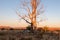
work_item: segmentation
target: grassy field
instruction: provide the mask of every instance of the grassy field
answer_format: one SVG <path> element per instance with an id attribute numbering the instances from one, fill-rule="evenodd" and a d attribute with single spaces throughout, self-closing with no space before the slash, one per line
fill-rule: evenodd
<path id="1" fill-rule="evenodd" d="M 34 32 L 32 32 L 28 30 L 0 30 L 0 40 L 60 40 L 59 37 L 60 39 L 60 31 L 56 30 L 58 31 L 50 31 L 46 30 L 48 31 L 40 30 L 34 30 Z"/>

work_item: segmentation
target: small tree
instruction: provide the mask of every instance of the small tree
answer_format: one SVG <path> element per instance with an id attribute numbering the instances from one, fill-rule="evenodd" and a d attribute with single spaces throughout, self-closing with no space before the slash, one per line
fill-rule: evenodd
<path id="1" fill-rule="evenodd" d="M 44 26 L 44 30 L 45 32 L 48 31 L 48 27 L 46 26 Z"/>
<path id="2" fill-rule="evenodd" d="M 31 24 L 31 29 L 36 29 L 37 25 L 37 20 L 38 16 L 44 12 L 43 7 L 44 6 L 40 4 L 41 2 L 41 0 L 26 0 L 22 3 L 21 4 L 20 6 L 22 7 L 19 9 L 23 9 L 28 12 L 26 13 L 28 14 L 21 15 L 23 16 L 20 15 L 18 9 L 16 12 L 19 17 L 24 20 L 28 23 Z M 26 19 L 27 18 L 29 19 Z"/>

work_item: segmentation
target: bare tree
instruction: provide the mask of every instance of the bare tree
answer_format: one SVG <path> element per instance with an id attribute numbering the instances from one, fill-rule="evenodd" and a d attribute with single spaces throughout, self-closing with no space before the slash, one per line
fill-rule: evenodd
<path id="1" fill-rule="evenodd" d="M 19 9 L 25 9 L 23 10 L 27 11 L 27 13 L 21 16 L 20 14 L 22 14 L 17 10 L 16 12 L 19 17 L 24 20 L 28 23 L 31 24 L 31 29 L 33 29 L 31 30 L 36 29 L 37 25 L 37 20 L 38 16 L 44 12 L 43 7 L 43 5 L 41 5 L 41 0 L 26 0 L 22 3 L 21 3 L 20 7 L 22 8 Z M 29 19 L 26 19 L 27 18 Z"/>

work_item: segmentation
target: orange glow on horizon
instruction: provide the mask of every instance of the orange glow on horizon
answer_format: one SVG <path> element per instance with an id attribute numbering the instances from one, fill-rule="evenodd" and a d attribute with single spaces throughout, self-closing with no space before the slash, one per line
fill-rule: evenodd
<path id="1" fill-rule="evenodd" d="M 25 21 L 21 20 L 20 22 L 15 20 L 13 21 L 0 21 L 0 25 L 2 26 L 6 26 L 17 27 L 25 27 L 29 25 L 29 23 L 28 25 Z M 53 27 L 52 28 L 54 27 L 59 28 L 60 26 L 60 22 L 40 22 L 38 26 L 38 27 L 42 27 L 46 25 L 49 27 Z"/>

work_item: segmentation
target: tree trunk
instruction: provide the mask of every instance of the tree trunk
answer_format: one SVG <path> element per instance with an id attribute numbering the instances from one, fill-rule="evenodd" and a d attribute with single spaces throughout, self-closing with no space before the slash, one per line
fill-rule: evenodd
<path id="1" fill-rule="evenodd" d="M 31 25 L 33 29 L 36 29 L 36 25 L 37 27 L 36 22 L 36 6 L 37 8 L 36 4 L 36 0 L 31 0 L 32 2 L 31 1 L 32 7 L 32 17 L 31 22 L 32 20 L 31 24 L 32 23 Z"/>

